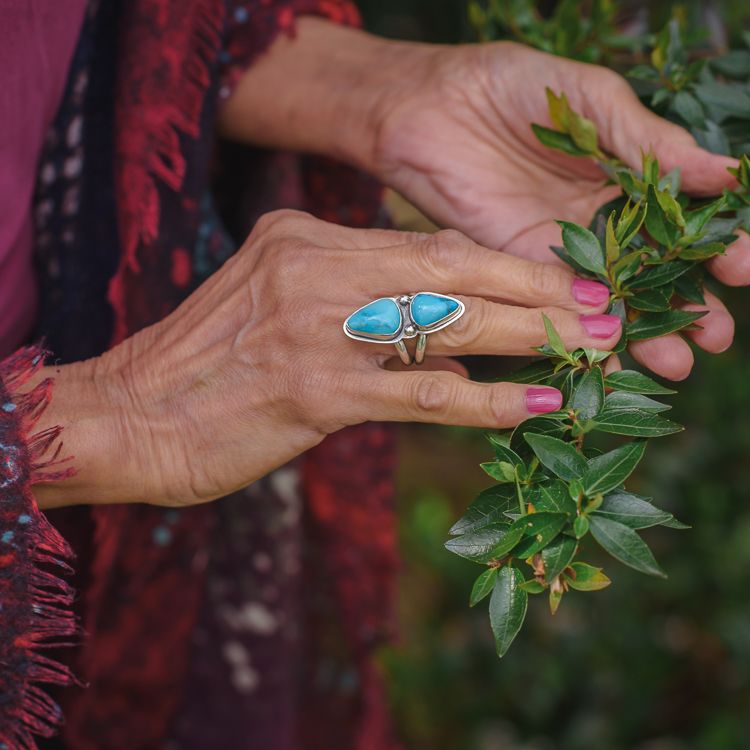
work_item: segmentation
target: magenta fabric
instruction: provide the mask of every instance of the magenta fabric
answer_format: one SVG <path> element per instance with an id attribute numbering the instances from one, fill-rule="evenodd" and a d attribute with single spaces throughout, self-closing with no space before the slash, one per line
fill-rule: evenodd
<path id="1" fill-rule="evenodd" d="M 32 227 L 32 202 L 37 166 L 46 133 L 51 124 L 64 90 L 69 65 L 82 22 L 87 0 L 3 0 L 0 4 L 0 357 L 11 352 L 28 334 L 36 312 L 37 292 L 32 263 L 33 232 Z M 65 168 L 75 170 L 77 164 L 72 160 Z"/>

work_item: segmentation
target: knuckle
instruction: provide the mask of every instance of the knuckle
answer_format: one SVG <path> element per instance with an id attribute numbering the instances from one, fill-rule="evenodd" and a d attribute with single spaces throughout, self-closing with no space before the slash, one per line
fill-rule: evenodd
<path id="1" fill-rule="evenodd" d="M 552 265 L 541 263 L 534 263 L 529 270 L 529 284 L 532 294 L 537 297 L 542 301 L 557 297 L 560 291 L 561 285 L 561 272 Z"/>
<path id="2" fill-rule="evenodd" d="M 427 268 L 429 272 L 435 273 L 440 277 L 447 277 L 467 266 L 467 252 L 472 242 L 464 235 L 456 230 L 441 230 L 417 246 L 421 254 L 421 264 Z"/>
<path id="3" fill-rule="evenodd" d="M 412 401 L 416 414 L 442 414 L 449 411 L 455 400 L 455 390 L 449 382 L 437 375 L 428 375 L 417 379 L 413 388 Z"/>
<path id="4" fill-rule="evenodd" d="M 488 411 L 498 423 L 503 423 L 507 421 L 507 417 L 513 410 L 513 400 L 510 392 L 506 388 L 493 387 L 489 387 L 487 397 L 487 405 Z"/>

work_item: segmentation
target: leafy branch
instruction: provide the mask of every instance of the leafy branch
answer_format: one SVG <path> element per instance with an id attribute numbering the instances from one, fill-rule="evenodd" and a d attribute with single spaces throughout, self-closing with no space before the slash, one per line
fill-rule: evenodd
<path id="1" fill-rule="evenodd" d="M 498 655 L 503 657 L 523 624 L 530 595 L 546 594 L 553 615 L 568 591 L 595 591 L 611 584 L 602 570 L 578 559 L 581 543 L 589 535 L 615 559 L 643 573 L 665 576 L 638 530 L 660 525 L 678 529 L 687 527 L 646 498 L 630 491 L 624 485 L 645 454 L 648 440 L 680 432 L 682 426 L 662 415 L 671 407 L 657 398 L 675 393 L 633 369 L 606 374 L 606 360 L 630 341 L 648 339 L 693 327 L 704 313 L 680 309 L 683 301 L 704 304 L 702 263 L 725 252 L 742 229 L 747 229 L 750 212 L 750 160 L 743 154 L 735 173 L 740 187 L 710 200 L 695 201 L 680 191 L 680 171 L 662 174 L 656 157 L 644 153 L 640 172 L 628 167 L 601 149 L 595 125 L 572 109 L 565 95 L 547 91 L 552 128 L 532 126 L 541 143 L 570 155 L 594 159 L 623 194 L 600 209 L 589 228 L 561 220 L 563 246 L 552 249 L 579 274 L 607 285 L 610 291 L 609 312 L 623 319 L 623 335 L 613 351 L 586 349 L 567 351 L 552 322 L 544 318 L 548 342 L 537 351 L 544 357 L 510 377 L 517 382 L 555 386 L 563 392 L 564 406 L 557 412 L 531 418 L 512 431 L 488 436 L 496 455 L 481 467 L 497 483 L 481 493 L 451 529 L 446 549 L 486 568 L 475 581 L 470 597 L 471 607 L 489 597 L 489 615 Z M 673 83 L 659 102 L 674 101 L 700 71 L 684 62 L 678 76 L 674 24 L 658 40 L 664 49 L 651 55 L 663 85 L 669 75 Z M 632 438 L 604 453 L 591 445 L 591 436 L 598 433 Z M 709 127 L 707 118 L 694 125 Z"/>

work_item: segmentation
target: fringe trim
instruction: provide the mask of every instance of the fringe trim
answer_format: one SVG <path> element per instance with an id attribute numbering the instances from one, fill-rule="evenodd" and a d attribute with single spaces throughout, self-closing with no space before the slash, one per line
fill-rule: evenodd
<path id="1" fill-rule="evenodd" d="M 141 267 L 137 256 L 138 246 L 152 244 L 159 234 L 160 212 L 158 180 L 177 193 L 182 189 L 187 169 L 187 161 L 181 149 L 181 137 L 185 135 L 195 139 L 200 136 L 201 120 L 206 94 L 212 79 L 211 66 L 220 49 L 225 10 L 223 0 L 193 0 L 191 8 L 159 9 L 160 3 L 142 3 L 141 16 L 128 23 L 129 33 L 124 37 L 123 48 L 128 51 L 120 62 L 119 96 L 122 102 L 116 114 L 118 163 L 117 188 L 122 254 L 118 268 L 110 283 L 108 298 L 115 311 L 113 346 L 128 336 L 125 272 L 140 273 Z M 184 16 L 193 13 L 193 27 L 187 36 L 186 58 L 176 75 L 171 92 L 142 72 L 144 63 L 128 59 L 136 56 L 142 61 L 152 60 L 164 55 L 164 48 L 170 45 L 170 26 L 177 27 L 185 23 Z M 180 20 L 148 18 L 148 12 L 162 14 L 177 13 Z M 184 41 L 178 37 L 176 43 Z"/>
<path id="2" fill-rule="evenodd" d="M 9 750 L 33 750 L 37 747 L 32 735 L 53 736 L 63 720 L 60 708 L 38 684 L 65 685 L 80 684 L 68 667 L 40 653 L 43 649 L 76 645 L 79 628 L 73 612 L 74 590 L 59 574 L 73 572 L 68 562 L 74 555 L 69 545 L 39 510 L 31 490 L 32 483 L 63 479 L 73 475 L 76 469 L 66 465 L 72 458 L 62 458 L 61 427 L 56 427 L 32 434 L 33 429 L 50 400 L 54 380 L 47 378 L 27 392 L 19 391 L 38 371 L 43 364 L 45 352 L 40 347 L 27 347 L 0 363 L 0 407 L 8 403 L 15 405 L 15 410 L 1 412 L 6 433 L 16 438 L 10 442 L 17 451 L 19 474 L 9 489 L 0 491 L 4 513 L 27 515 L 29 519 L 14 526 L 16 555 L 0 555 L 0 576 L 11 579 L 12 585 L 5 593 L 0 612 L 0 663 L 4 673 L 0 682 L 7 690 L 0 708 L 0 746 Z"/>

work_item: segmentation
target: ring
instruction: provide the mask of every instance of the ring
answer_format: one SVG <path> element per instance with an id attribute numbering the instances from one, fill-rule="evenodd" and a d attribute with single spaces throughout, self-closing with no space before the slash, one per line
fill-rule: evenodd
<path id="1" fill-rule="evenodd" d="M 407 365 L 420 364 L 424 361 L 427 343 L 427 335 L 441 330 L 454 322 L 465 313 L 465 304 L 454 297 L 430 292 L 420 292 L 412 295 L 405 294 L 393 297 L 385 297 L 377 299 L 358 309 L 346 319 L 343 326 L 345 334 L 352 339 L 368 342 L 394 344 L 402 361 Z M 409 352 L 403 340 L 417 338 L 414 357 Z"/>

